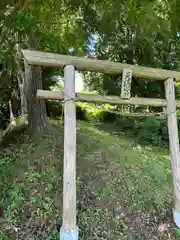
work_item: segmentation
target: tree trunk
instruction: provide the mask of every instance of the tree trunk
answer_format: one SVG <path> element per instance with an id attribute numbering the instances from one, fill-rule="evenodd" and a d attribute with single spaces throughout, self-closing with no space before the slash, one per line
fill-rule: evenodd
<path id="1" fill-rule="evenodd" d="M 47 124 L 47 116 L 45 104 L 44 100 L 38 100 L 36 96 L 37 92 L 37 89 L 42 89 L 42 77 L 41 68 L 36 66 L 32 66 L 28 65 L 25 61 L 25 84 L 26 94 L 28 113 L 28 123 L 29 133 L 32 135 L 36 134 L 41 133 L 43 132 Z"/>
<path id="2" fill-rule="evenodd" d="M 28 115 L 28 128 L 30 135 L 34 135 L 36 134 L 43 133 L 43 132 L 47 125 L 47 114 L 46 109 L 45 100 L 41 100 L 37 99 L 36 94 L 37 96 L 37 89 L 42 89 L 42 76 L 41 67 L 37 66 L 32 66 L 28 65 L 25 61 L 24 65 L 25 67 L 25 82 L 24 86 L 27 103 Z M 38 42 L 36 36 L 29 34 L 27 37 L 27 41 L 26 43 L 28 47 L 28 49 L 33 50 L 38 50 Z"/>

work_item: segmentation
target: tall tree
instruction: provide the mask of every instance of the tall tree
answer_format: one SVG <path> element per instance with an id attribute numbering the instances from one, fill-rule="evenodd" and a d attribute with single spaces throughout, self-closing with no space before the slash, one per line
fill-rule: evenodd
<path id="1" fill-rule="evenodd" d="M 68 53 L 69 49 L 73 47 L 73 54 L 83 54 L 85 47 L 84 41 L 85 37 L 84 32 L 78 25 L 78 17 L 72 11 L 70 6 L 67 5 L 60 0 L 55 2 L 53 1 L 37 1 L 33 0 L 11 1 L 9 0 L 9 8 L 7 4 L 3 4 L 0 6 L 3 13 L 0 24 L 2 33 L 0 37 L 2 43 L 1 47 L 1 53 L 0 57 L 3 62 L 3 70 L 7 69 L 10 74 L 16 73 L 20 90 L 16 89 L 21 93 L 21 99 L 23 99 L 23 94 L 25 91 L 28 105 L 28 116 L 30 132 L 32 133 L 36 133 L 43 130 L 46 125 L 46 111 L 43 101 L 38 101 L 36 98 L 36 94 L 37 88 L 42 88 L 42 74 L 44 77 L 46 73 L 51 74 L 55 73 L 55 71 L 43 71 L 43 75 L 40 68 L 27 66 L 27 76 L 28 83 L 25 81 L 22 63 L 15 57 L 16 52 L 15 47 L 16 43 L 20 44 L 26 48 L 35 49 L 35 50 L 40 49 L 46 51 Z M 51 78 L 48 79 L 49 83 L 47 85 L 47 78 L 45 78 L 46 82 L 46 86 L 50 86 L 51 82 Z M 22 91 L 21 86 L 27 88 Z M 25 105 L 22 101 L 22 106 L 26 106 Z M 76 34 L 78 34 L 78 38 L 76 38 Z M 14 59 L 18 60 L 15 63 Z"/>

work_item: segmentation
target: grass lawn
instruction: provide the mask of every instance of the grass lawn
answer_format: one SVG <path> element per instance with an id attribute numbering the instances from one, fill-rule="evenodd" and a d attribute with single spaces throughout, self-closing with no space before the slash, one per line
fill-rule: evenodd
<path id="1" fill-rule="evenodd" d="M 133 140 L 120 134 L 116 135 L 111 133 L 108 129 L 108 125 L 101 130 L 90 124 L 83 122 L 78 122 L 77 127 L 77 195 L 78 225 L 80 229 L 80 240 L 111 240 L 158 239 L 178 239 L 179 233 L 172 222 L 171 210 L 172 206 L 172 185 L 171 168 L 168 150 L 144 145 L 140 145 Z M 53 122 L 53 126 L 51 130 L 40 139 L 31 139 L 26 136 L 21 147 L 12 147 L 0 153 L 0 197 L 1 201 L 0 208 L 0 240 L 6 240 L 10 239 L 17 240 L 25 239 L 30 240 L 59 240 L 59 227 L 61 226 L 62 210 L 62 199 L 63 127 L 57 122 Z"/>

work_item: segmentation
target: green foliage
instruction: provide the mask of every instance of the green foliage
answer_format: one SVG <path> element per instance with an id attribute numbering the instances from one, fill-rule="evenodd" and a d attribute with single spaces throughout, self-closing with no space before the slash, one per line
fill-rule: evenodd
<path id="1" fill-rule="evenodd" d="M 136 138 L 136 140 L 142 143 L 167 146 L 169 141 L 168 137 L 167 120 L 165 116 L 146 116 L 145 114 L 141 113 L 135 115 L 130 113 L 124 113 L 117 109 L 116 106 L 112 106 L 107 104 L 101 105 L 95 104 L 79 103 L 79 101 L 76 105 L 76 119 L 81 120 L 87 121 L 91 123 L 100 125 L 104 123 L 109 123 L 114 124 L 118 127 L 119 131 L 132 137 Z M 62 104 L 58 101 L 47 101 L 47 111 L 49 116 L 54 117 L 62 118 L 63 111 L 62 110 Z M 179 113 L 178 115 L 178 119 L 179 133 L 180 131 L 180 124 Z"/>
<path id="2" fill-rule="evenodd" d="M 141 117 L 142 116 L 137 117 L 133 116 L 129 116 L 129 118 L 127 114 L 127 116 L 121 116 L 117 118 L 116 123 L 119 128 L 127 133 L 131 136 L 135 137 L 140 143 L 152 144 L 157 145 L 163 145 L 167 146 L 168 142 L 168 138 L 167 121 L 165 117 L 161 116 L 157 116 Z"/>
<path id="3" fill-rule="evenodd" d="M 179 237 L 180 237 L 180 230 L 178 229 L 176 229 L 176 236 Z"/>
<path id="4" fill-rule="evenodd" d="M 77 103 L 77 107 L 76 105 L 77 111 L 77 119 L 81 120 L 85 120 L 97 124 L 103 121 L 104 122 L 114 122 L 116 119 L 116 114 L 115 110 L 113 113 L 112 111 L 115 107 L 112 106 L 107 104 L 101 105 L 95 104 Z"/>
<path id="5" fill-rule="evenodd" d="M 63 113 L 62 109 L 62 105 L 60 101 L 57 101 L 50 100 L 46 101 L 46 103 L 47 115 L 53 117 L 62 117 L 62 113 Z"/>
<path id="6" fill-rule="evenodd" d="M 19 88 L 17 78 L 19 67 L 23 72 L 23 61 L 17 58 L 16 45 L 18 42 L 22 48 L 28 48 L 41 49 L 42 51 L 59 52 L 66 54 L 70 54 L 69 49 L 73 47 L 74 51 L 72 54 L 83 55 L 85 51 L 85 45 L 87 38 L 85 31 L 78 25 L 79 13 L 74 13 L 71 6 L 63 1 L 59 0 L 55 2 L 53 1 L 9 1 L 8 2 L 0 5 L 1 14 L 0 23 L 0 28 L 1 32 L 0 39 L 1 43 L 0 48 L 0 62 L 2 65 L 2 74 L 0 74 L 0 109 L 7 111 L 8 107 L 8 101 L 13 98 L 11 92 L 15 92 L 19 99 Z M 48 89 L 57 82 L 51 76 L 61 74 L 61 71 L 56 69 L 46 70 L 48 69 L 43 69 L 43 85 L 44 89 Z M 6 121 L 8 121 L 9 116 L 5 115 Z M 0 118 L 0 122 L 5 120 Z"/>
<path id="7" fill-rule="evenodd" d="M 141 143 L 165 146 L 167 147 L 169 140 L 168 136 L 167 121 L 166 117 L 162 115 L 158 116 L 146 116 L 145 114 L 141 113 L 138 114 L 124 113 L 117 109 L 116 106 L 112 106 L 107 104 L 102 105 L 82 103 L 76 103 L 76 118 L 79 120 L 83 120 L 98 125 L 103 125 L 104 123 L 108 123 L 115 124 L 117 127 L 119 132 L 123 132 L 123 134 L 127 134 L 135 139 Z M 62 108 L 62 104 L 58 101 L 47 101 L 47 111 L 49 116 L 62 119 L 62 115 L 63 113 Z M 179 134 L 180 132 L 180 119 L 178 113 L 178 122 Z"/>
<path id="8" fill-rule="evenodd" d="M 130 0 L 123 2 L 109 0 L 104 3 L 104 1 L 98 1 L 98 4 L 88 2 L 88 7 L 96 16 L 95 21 L 92 22 L 90 16 L 87 21 L 89 25 L 93 27 L 96 38 L 94 50 L 98 59 L 108 59 L 113 61 L 124 62 L 131 64 L 135 64 L 158 68 L 173 69 L 179 70 L 179 47 L 180 45 L 179 38 L 175 38 L 172 24 L 173 18 L 178 14 L 174 12 L 177 4 L 173 0 L 167 3 L 166 1 L 142 1 L 141 3 L 134 0 Z M 121 77 L 111 77 L 93 73 L 91 74 L 86 74 L 86 80 L 87 84 L 91 90 L 96 90 L 101 93 L 111 94 L 116 95 L 120 95 Z M 149 81 L 148 79 L 140 80 L 134 77 L 132 84 L 132 96 L 151 97 L 164 97 L 164 86 L 162 82 Z"/>
<path id="9" fill-rule="evenodd" d="M 102 105 L 91 104 L 83 103 L 79 103 L 79 101 L 76 105 L 76 118 L 79 120 L 83 120 L 96 123 L 103 121 L 112 122 L 116 120 L 116 117 L 115 113 L 110 112 L 109 110 L 115 108 L 110 105 L 106 104 Z M 48 116 L 58 118 L 63 118 L 64 114 L 63 110 L 63 106 L 61 102 L 59 101 L 52 100 L 48 100 L 46 103 L 47 111 Z"/>
<path id="10" fill-rule="evenodd" d="M 110 105 L 98 105 L 82 103 L 77 103 L 76 110 L 77 119 L 82 120 L 88 121 L 95 124 L 102 125 L 104 123 L 108 123 L 115 124 L 120 132 L 127 134 L 132 137 L 136 138 L 136 140 L 143 144 L 143 143 L 157 145 L 167 146 L 169 141 L 168 134 L 167 124 L 167 120 L 165 116 L 147 116 L 140 113 L 136 115 L 129 113 L 126 114 L 113 107 Z M 178 116 L 178 121 L 179 133 L 180 131 L 180 120 Z"/>
<path id="11" fill-rule="evenodd" d="M 176 99 L 179 100 L 180 98 L 180 84 L 179 83 L 175 83 L 175 91 Z"/>

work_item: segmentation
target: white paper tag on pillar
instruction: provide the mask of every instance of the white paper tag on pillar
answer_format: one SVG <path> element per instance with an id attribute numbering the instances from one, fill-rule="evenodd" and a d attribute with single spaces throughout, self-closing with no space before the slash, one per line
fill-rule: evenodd
<path id="1" fill-rule="evenodd" d="M 128 99 L 131 97 L 131 88 L 132 74 L 132 70 L 130 69 L 123 69 L 122 79 L 121 94 L 121 98 Z"/>

